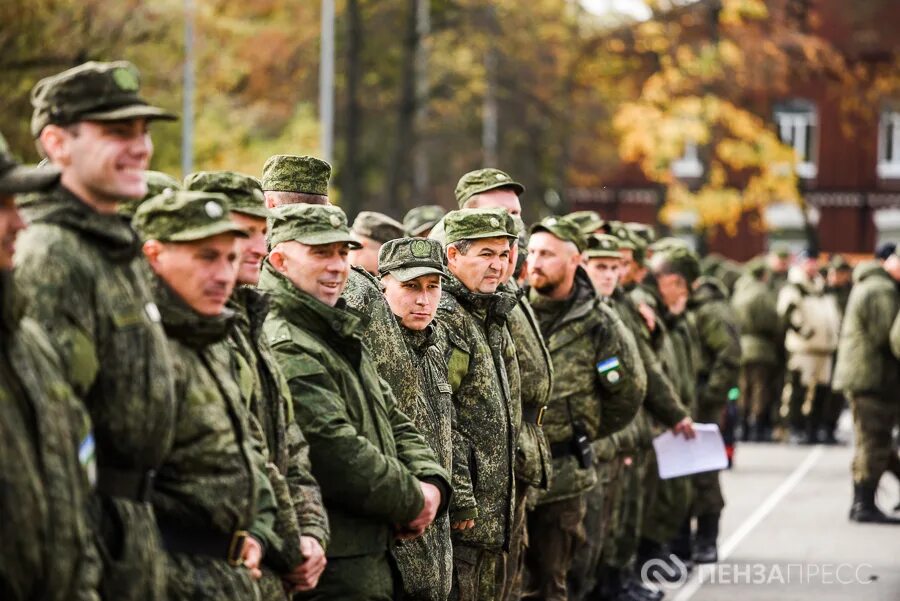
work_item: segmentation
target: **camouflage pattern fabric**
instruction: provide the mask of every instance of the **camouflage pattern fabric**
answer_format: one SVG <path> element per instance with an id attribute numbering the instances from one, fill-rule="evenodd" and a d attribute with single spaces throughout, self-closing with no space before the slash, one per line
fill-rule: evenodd
<path id="1" fill-rule="evenodd" d="M 281 155 L 275 155 L 267 159 L 262 171 L 261 186 L 264 191 L 278 191 L 313 194 L 328 196 L 328 183 L 332 170 L 330 165 L 326 162 L 311 156 Z"/>

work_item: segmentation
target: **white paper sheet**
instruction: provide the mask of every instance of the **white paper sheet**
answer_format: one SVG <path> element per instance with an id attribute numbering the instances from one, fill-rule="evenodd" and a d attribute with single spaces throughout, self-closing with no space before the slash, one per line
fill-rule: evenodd
<path id="1" fill-rule="evenodd" d="M 724 442 L 717 424 L 704 424 L 694 423 L 696 438 L 689 440 L 680 434 L 675 436 L 670 430 L 654 438 L 653 444 L 657 457 L 659 475 L 661 479 L 666 479 L 704 472 L 725 469 L 728 465 Z"/>

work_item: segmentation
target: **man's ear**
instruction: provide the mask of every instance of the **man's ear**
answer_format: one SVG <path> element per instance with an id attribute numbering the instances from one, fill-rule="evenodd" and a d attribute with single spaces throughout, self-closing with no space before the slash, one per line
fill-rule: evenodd
<path id="1" fill-rule="evenodd" d="M 48 124 L 42 130 L 38 138 L 39 146 L 45 156 L 55 165 L 62 167 L 67 166 L 70 162 L 70 153 L 67 142 L 69 134 L 62 128 L 53 124 Z"/>
<path id="2" fill-rule="evenodd" d="M 154 270 L 158 263 L 158 258 L 162 251 L 163 250 L 162 243 L 157 240 L 151 239 L 144 242 L 142 250 L 150 265 Z"/>
<path id="3" fill-rule="evenodd" d="M 284 273 L 285 269 L 285 257 L 280 244 L 274 247 L 270 252 L 268 256 L 268 261 L 275 269 L 281 273 Z"/>

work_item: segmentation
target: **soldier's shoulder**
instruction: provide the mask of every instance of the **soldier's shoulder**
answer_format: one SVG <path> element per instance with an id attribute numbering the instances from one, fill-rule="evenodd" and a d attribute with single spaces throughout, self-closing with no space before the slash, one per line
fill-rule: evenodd
<path id="1" fill-rule="evenodd" d="M 16 261 L 25 264 L 29 264 L 33 261 L 38 261 L 52 257 L 53 262 L 73 268 L 89 269 L 92 263 L 92 257 L 95 251 L 78 232 L 50 223 L 33 223 L 18 236 L 16 246 Z"/>

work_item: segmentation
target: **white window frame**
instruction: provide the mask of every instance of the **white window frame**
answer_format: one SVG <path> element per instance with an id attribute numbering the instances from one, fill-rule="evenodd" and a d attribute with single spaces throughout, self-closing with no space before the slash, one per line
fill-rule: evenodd
<path id="1" fill-rule="evenodd" d="M 883 109 L 879 120 L 878 141 L 878 158 L 877 169 L 878 177 L 882 179 L 900 179 L 900 109 Z"/>
<path id="2" fill-rule="evenodd" d="M 704 171 L 703 165 L 699 158 L 698 147 L 696 143 L 692 141 L 686 141 L 683 156 L 671 163 L 672 174 L 679 178 L 698 178 L 702 176 Z"/>
<path id="3" fill-rule="evenodd" d="M 804 179 L 814 179 L 817 174 L 817 166 L 816 161 L 818 137 L 818 125 L 817 112 L 813 104 L 806 101 L 795 101 L 779 107 L 775 109 L 774 118 L 778 135 L 782 142 L 794 148 L 798 158 L 796 169 L 797 175 Z M 810 151 L 806 157 L 807 147 Z"/>

